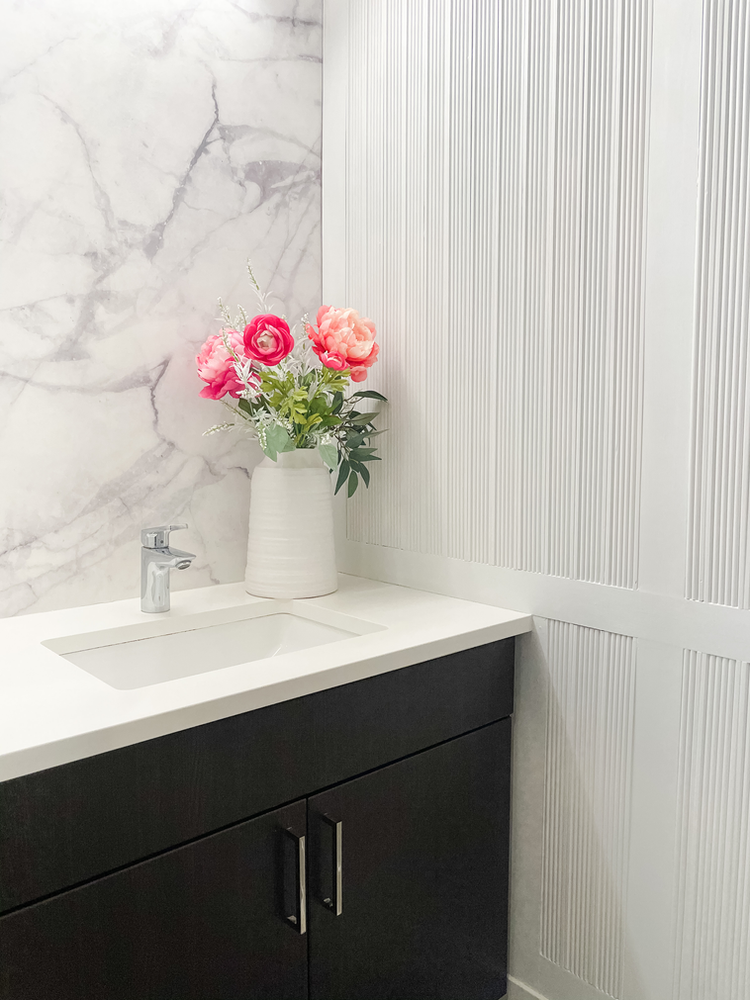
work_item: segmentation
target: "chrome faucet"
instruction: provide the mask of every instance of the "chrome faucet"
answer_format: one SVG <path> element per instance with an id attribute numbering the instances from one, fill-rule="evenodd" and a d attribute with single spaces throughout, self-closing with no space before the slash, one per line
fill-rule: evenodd
<path id="1" fill-rule="evenodd" d="M 169 544 L 170 531 L 187 528 L 187 524 L 175 524 L 144 529 L 141 533 L 141 611 L 149 613 L 162 613 L 170 610 L 170 569 L 175 568 L 181 570 L 188 568 L 196 555 L 171 548 Z"/>

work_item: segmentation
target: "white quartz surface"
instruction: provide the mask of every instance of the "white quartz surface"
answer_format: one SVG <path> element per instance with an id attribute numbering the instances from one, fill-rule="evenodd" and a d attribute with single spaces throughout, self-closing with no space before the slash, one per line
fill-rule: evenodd
<path id="1" fill-rule="evenodd" d="M 338 592 L 305 603 L 360 618 L 385 628 L 326 645 L 131 690 L 116 690 L 41 644 L 63 636 L 132 625 L 157 617 L 141 613 L 137 599 L 61 610 L 0 620 L 0 781 L 8 779 L 318 691 L 531 630 L 530 615 L 349 576 L 341 576 Z M 259 602 L 245 593 L 240 583 L 173 593 L 171 611 L 160 617 L 178 619 L 201 612 Z"/>

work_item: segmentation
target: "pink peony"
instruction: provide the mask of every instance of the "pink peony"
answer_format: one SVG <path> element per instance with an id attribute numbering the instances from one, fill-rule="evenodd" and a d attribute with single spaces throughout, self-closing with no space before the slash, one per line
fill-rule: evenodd
<path id="1" fill-rule="evenodd" d="M 364 366 L 356 366 L 351 369 L 351 380 L 354 382 L 360 382 L 365 380 L 367 376 L 367 367 L 363 365 Z M 371 356 L 370 365 L 375 361 L 378 349 L 377 345 L 375 345 L 374 354 Z"/>
<path id="2" fill-rule="evenodd" d="M 328 352 L 318 352 L 318 355 L 324 366 L 334 370 L 344 370 L 349 367 L 344 358 L 337 354 L 331 354 Z"/>
<path id="3" fill-rule="evenodd" d="M 376 360 L 379 348 L 374 342 L 376 331 L 374 324 L 368 319 L 362 319 L 355 309 L 338 309 L 323 305 L 319 310 L 316 318 L 317 329 L 310 324 L 307 325 L 307 332 L 315 352 L 324 366 L 337 370 L 348 368 L 352 370 L 352 380 L 358 382 L 366 378 L 368 369 Z"/>
<path id="4" fill-rule="evenodd" d="M 218 400 L 228 393 L 235 398 L 239 398 L 245 388 L 237 375 L 234 365 L 234 360 L 224 343 L 222 336 L 212 335 L 206 341 L 196 359 L 199 377 L 208 384 L 200 392 L 201 397 Z M 227 330 L 226 335 L 232 348 L 241 359 L 245 356 L 242 334 L 235 330 Z"/>
<path id="5" fill-rule="evenodd" d="M 247 356 L 268 366 L 275 366 L 290 353 L 294 346 L 294 341 L 287 323 L 280 317 L 270 314 L 262 314 L 254 317 L 244 330 L 244 348 Z"/>

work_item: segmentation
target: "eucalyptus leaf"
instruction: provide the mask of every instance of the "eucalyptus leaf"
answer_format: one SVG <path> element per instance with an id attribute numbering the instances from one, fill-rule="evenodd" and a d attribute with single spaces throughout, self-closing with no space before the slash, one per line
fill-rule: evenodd
<path id="1" fill-rule="evenodd" d="M 361 390 L 352 394 L 353 397 L 376 399 L 385 402 L 389 401 L 385 396 L 374 390 Z"/>
<path id="2" fill-rule="evenodd" d="M 276 452 L 286 452 L 294 450 L 295 446 L 293 441 L 285 429 L 280 424 L 275 424 L 268 428 L 265 435 L 268 449 Z M 275 461 L 275 453 L 273 456 L 269 455 Z"/>
<path id="3" fill-rule="evenodd" d="M 358 486 L 358 478 L 356 472 L 352 471 L 350 474 L 348 482 L 348 497 L 350 498 L 355 492 Z"/>
<path id="4" fill-rule="evenodd" d="M 338 450 L 336 446 L 332 444 L 322 444 L 318 446 L 318 450 L 322 459 L 326 466 L 332 470 L 336 469 L 338 462 Z"/>
<path id="5" fill-rule="evenodd" d="M 362 426 L 370 423 L 375 418 L 379 415 L 376 411 L 365 413 L 361 413 L 353 417 L 351 422 L 356 426 Z"/>
<path id="6" fill-rule="evenodd" d="M 350 471 L 349 461 L 343 460 L 340 465 L 338 478 L 334 493 L 336 494 L 342 487 L 346 481 Z"/>
<path id="7" fill-rule="evenodd" d="M 366 466 L 362 466 L 360 470 L 360 474 L 364 482 L 365 486 L 369 488 L 370 478 L 370 471 Z"/>

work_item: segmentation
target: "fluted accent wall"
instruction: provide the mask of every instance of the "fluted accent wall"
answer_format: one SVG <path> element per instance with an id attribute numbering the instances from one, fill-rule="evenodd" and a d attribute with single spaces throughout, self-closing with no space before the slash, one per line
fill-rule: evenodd
<path id="1" fill-rule="evenodd" d="M 633 639 L 557 621 L 548 622 L 548 663 L 550 682 L 547 722 L 540 951 L 544 957 L 612 997 L 621 997 L 624 951 L 624 887 L 627 881 L 635 690 L 635 660 Z"/>
<path id="2" fill-rule="evenodd" d="M 384 346 L 378 377 L 389 388 L 391 433 L 381 439 L 384 458 L 370 495 L 353 506 L 348 535 L 355 540 L 628 588 L 636 585 L 642 377 L 644 235 L 650 0 L 615 0 L 607 4 L 479 0 L 353 0 L 349 5 L 349 106 L 346 155 L 347 298 L 378 320 Z"/>
<path id="3" fill-rule="evenodd" d="M 750 664 L 686 650 L 684 662 L 678 820 L 678 855 L 679 875 L 676 908 L 676 961 L 673 1000 L 745 1000 L 750 994 Z"/>
<path id="4" fill-rule="evenodd" d="M 750 254 L 750 0 L 326 0 L 324 227 L 324 298 L 358 308 L 376 322 L 383 350 L 366 383 L 388 395 L 371 488 L 351 500 L 342 562 L 348 572 L 532 612 L 536 632 L 519 640 L 514 741 L 514 822 L 510 957 L 511 999 L 746 1000 L 750 995 L 750 740 Z"/>
<path id="5" fill-rule="evenodd" d="M 750 609 L 750 198 L 750 3 L 746 0 L 707 0 L 704 6 L 700 150 L 700 206 L 698 256 L 696 282 L 696 327 L 691 498 L 687 595 L 692 599 Z"/>

